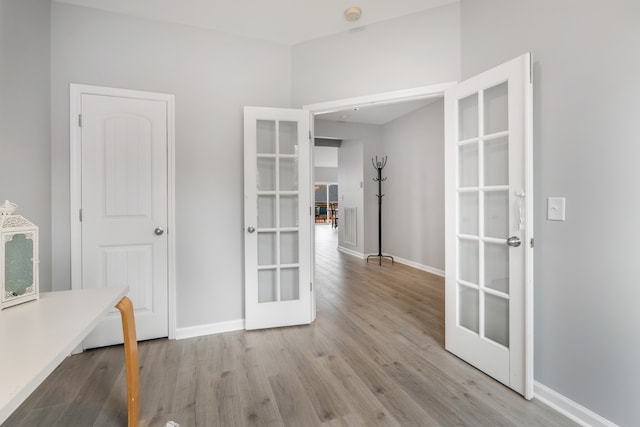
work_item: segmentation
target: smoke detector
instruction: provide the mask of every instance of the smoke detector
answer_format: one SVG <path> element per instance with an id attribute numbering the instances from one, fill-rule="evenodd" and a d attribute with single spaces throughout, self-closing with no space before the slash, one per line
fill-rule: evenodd
<path id="1" fill-rule="evenodd" d="M 344 12 L 345 19 L 350 22 L 354 22 L 359 20 L 361 16 L 362 12 L 361 8 L 357 7 L 348 7 Z"/>

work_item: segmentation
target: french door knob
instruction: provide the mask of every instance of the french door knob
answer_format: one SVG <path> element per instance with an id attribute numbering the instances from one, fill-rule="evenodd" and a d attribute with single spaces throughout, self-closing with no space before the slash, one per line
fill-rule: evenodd
<path id="1" fill-rule="evenodd" d="M 521 244 L 521 240 L 520 238 L 516 236 L 511 236 L 513 237 L 508 238 L 506 242 L 508 246 L 513 247 L 519 247 Z"/>
<path id="2" fill-rule="evenodd" d="M 256 230 L 254 226 L 250 225 L 249 227 L 248 225 L 247 231 L 250 233 L 254 233 L 255 231 Z"/>
<path id="3" fill-rule="evenodd" d="M 157 227 L 154 231 L 155 234 L 159 236 L 163 234 L 164 233 L 164 229 L 160 227 Z"/>

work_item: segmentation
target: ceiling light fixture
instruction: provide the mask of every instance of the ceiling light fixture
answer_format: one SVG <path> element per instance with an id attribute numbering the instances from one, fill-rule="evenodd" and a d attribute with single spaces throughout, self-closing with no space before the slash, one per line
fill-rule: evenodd
<path id="1" fill-rule="evenodd" d="M 344 12 L 345 19 L 350 22 L 355 22 L 359 20 L 361 16 L 362 12 L 361 8 L 357 7 L 348 7 Z"/>

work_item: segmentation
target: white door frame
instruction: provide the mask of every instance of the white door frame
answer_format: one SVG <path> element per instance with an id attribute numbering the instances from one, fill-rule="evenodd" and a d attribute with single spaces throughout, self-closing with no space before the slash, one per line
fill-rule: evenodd
<path id="1" fill-rule="evenodd" d="M 379 105 L 429 98 L 443 98 L 445 90 L 458 84 L 455 80 L 444 83 L 376 94 L 304 105 L 302 108 L 309 111 L 314 115 L 352 109 L 356 107 Z M 525 271 L 525 335 L 525 398 L 529 399 L 533 398 L 533 362 L 534 358 L 533 349 L 533 273 L 532 268 L 533 252 L 531 249 L 526 252 Z M 530 143 L 526 149 L 527 162 L 525 166 L 525 175 L 531 176 L 533 168 L 533 158 Z M 532 212 L 532 197 L 526 197 L 526 212 Z M 312 248 L 314 263 L 311 270 L 315 272 L 315 248 Z M 531 140 L 533 131 L 529 128 L 526 136 Z M 529 120 L 532 113 L 526 105 Z M 533 227 L 532 221 L 528 221 L 528 227 Z M 312 297 L 315 302 L 315 288 Z M 313 150 L 311 150 L 312 161 L 313 163 Z M 315 320 L 315 303 L 313 316 Z M 527 193 L 532 194 L 532 190 Z M 529 242 L 525 242 L 528 247 Z"/>
<path id="2" fill-rule="evenodd" d="M 168 335 L 169 339 L 175 339 L 176 324 L 175 255 L 176 240 L 175 215 L 175 97 L 171 94 L 159 93 L 70 83 L 70 90 L 70 232 L 71 254 L 71 290 L 77 290 L 82 289 L 82 255 L 81 224 L 79 216 L 81 204 L 81 136 L 80 118 L 81 108 L 81 98 L 83 94 L 133 98 L 162 101 L 166 102 L 167 108 L 167 180 L 168 210 L 167 214 L 168 264 Z"/>
<path id="3" fill-rule="evenodd" d="M 431 98 L 443 98 L 445 89 L 456 85 L 459 83 L 454 81 L 432 85 L 379 93 L 370 95 L 348 98 L 312 104 L 303 105 L 302 109 L 309 111 L 312 115 L 312 119 L 315 115 L 352 109 L 358 107 L 381 105 Z M 311 269 L 313 277 L 313 281 L 315 284 L 315 245 L 314 232 L 315 228 L 312 228 L 312 249 L 312 264 Z M 310 160 L 312 167 L 312 182 L 308 183 L 313 189 L 314 181 L 313 167 L 314 161 L 314 155 L 313 150 L 310 150 Z M 315 286 L 312 295 L 313 306 L 312 319 L 316 320 Z M 313 129 L 314 120 L 311 120 L 310 124 Z"/>

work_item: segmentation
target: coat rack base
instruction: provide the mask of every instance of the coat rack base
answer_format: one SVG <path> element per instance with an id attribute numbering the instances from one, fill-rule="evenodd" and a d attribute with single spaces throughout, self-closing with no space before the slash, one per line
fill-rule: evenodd
<path id="1" fill-rule="evenodd" d="M 385 255 L 379 254 L 377 255 L 371 255 L 367 256 L 367 262 L 369 262 L 369 259 L 372 258 L 378 258 L 379 264 L 380 265 L 382 264 L 382 260 L 385 258 L 387 258 L 391 260 L 392 264 L 394 263 L 394 259 L 392 256 L 388 255 Z"/>

